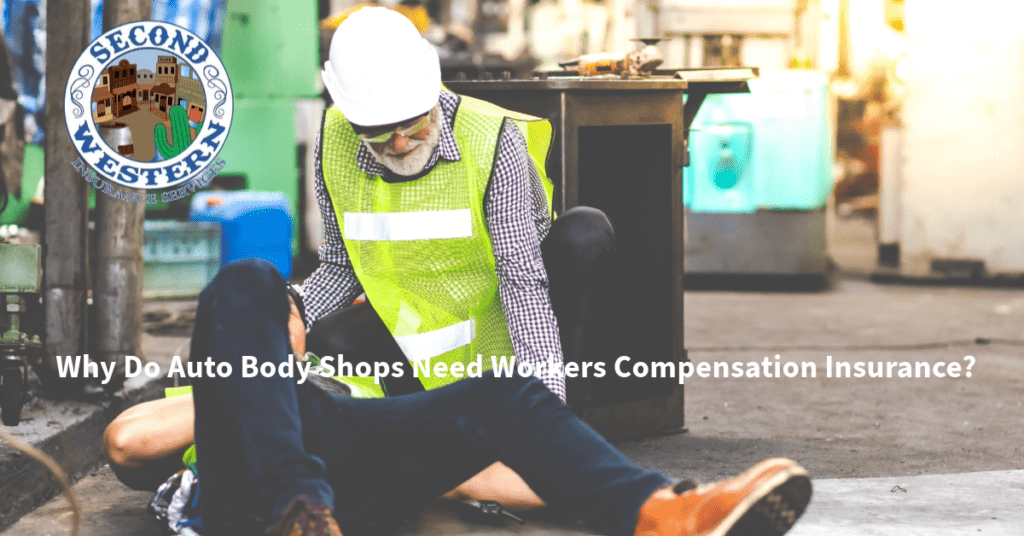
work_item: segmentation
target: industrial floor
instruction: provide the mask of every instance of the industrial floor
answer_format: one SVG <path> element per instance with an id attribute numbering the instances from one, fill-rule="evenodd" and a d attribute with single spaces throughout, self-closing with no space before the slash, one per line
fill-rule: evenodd
<path id="1" fill-rule="evenodd" d="M 798 460 L 811 471 L 815 490 L 808 512 L 790 533 L 795 536 L 1024 535 L 1024 292 L 1020 289 L 875 284 L 860 276 L 839 276 L 830 290 L 815 292 L 688 291 L 686 295 L 686 345 L 694 362 L 760 362 L 765 358 L 817 364 L 816 378 L 689 378 L 685 386 L 687 433 L 620 441 L 616 445 L 636 463 L 676 477 L 709 481 L 733 475 L 765 457 L 784 456 Z M 83 536 L 159 535 L 159 528 L 143 512 L 150 495 L 125 489 L 105 467 L 76 486 L 85 508 Z M 402 535 L 511 534 L 553 535 L 591 534 L 582 527 L 557 521 L 550 513 L 532 514 L 524 527 L 511 524 L 498 528 L 467 524 L 445 506 L 431 506 Z M 970 378 L 825 378 L 826 357 L 845 362 L 957 362 L 972 372 Z M 3 536 L 65 535 L 71 517 L 60 497 L 17 522 Z M 148 357 L 170 356 L 183 340 L 182 336 L 146 336 Z M 159 308 L 188 307 L 164 302 Z"/>

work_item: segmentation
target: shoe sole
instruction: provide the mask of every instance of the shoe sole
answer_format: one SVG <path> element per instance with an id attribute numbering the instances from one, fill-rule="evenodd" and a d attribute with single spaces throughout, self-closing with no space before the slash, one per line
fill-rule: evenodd
<path id="1" fill-rule="evenodd" d="M 811 484 L 807 471 L 798 466 L 793 466 L 779 472 L 743 500 L 718 527 L 706 536 L 782 536 L 793 526 L 803 513 L 810 500 L 811 494 Z"/>

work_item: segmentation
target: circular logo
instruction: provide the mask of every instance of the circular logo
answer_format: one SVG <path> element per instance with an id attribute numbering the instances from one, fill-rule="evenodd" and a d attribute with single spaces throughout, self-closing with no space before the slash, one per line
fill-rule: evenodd
<path id="1" fill-rule="evenodd" d="M 176 25 L 154 21 L 141 21 L 120 26 L 105 33 L 90 44 L 75 64 L 65 92 L 64 107 L 66 123 L 73 143 L 82 160 L 100 176 L 121 186 L 151 190 L 179 187 L 200 176 L 212 165 L 227 136 L 233 113 L 233 100 L 230 82 L 223 64 L 211 48 L 196 35 Z"/>

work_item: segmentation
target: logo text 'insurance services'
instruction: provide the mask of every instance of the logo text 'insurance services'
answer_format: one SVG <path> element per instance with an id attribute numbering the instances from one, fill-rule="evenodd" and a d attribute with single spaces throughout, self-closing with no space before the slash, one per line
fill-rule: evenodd
<path id="1" fill-rule="evenodd" d="M 158 203 L 154 191 L 165 190 L 160 201 L 177 199 L 207 185 L 225 162 L 216 158 L 224 143 L 231 124 L 233 105 L 231 86 L 222 62 L 207 44 L 194 34 L 173 24 L 155 21 L 141 21 L 120 26 L 105 33 L 90 44 L 75 64 L 65 92 L 64 109 L 68 130 L 80 158 L 71 164 L 100 192 L 132 202 Z M 148 191 L 143 193 L 123 191 L 121 187 Z"/>

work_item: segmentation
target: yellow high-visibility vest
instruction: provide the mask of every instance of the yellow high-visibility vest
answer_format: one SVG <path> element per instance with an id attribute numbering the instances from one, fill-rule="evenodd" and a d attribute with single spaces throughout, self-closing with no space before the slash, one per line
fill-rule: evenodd
<path id="1" fill-rule="evenodd" d="M 467 366 L 482 356 L 482 371 L 491 368 L 491 356 L 513 356 L 513 349 L 498 290 L 495 260 L 484 210 L 485 198 L 495 163 L 502 129 L 513 121 L 527 139 L 528 152 L 546 193 L 549 213 L 553 189 L 544 168 L 554 131 L 548 121 L 507 110 L 477 99 L 461 96 L 452 127 L 462 158 L 456 162 L 441 161 L 424 177 L 392 184 L 359 169 L 355 158 L 361 141 L 342 114 L 334 106 L 326 112 L 322 136 L 322 170 L 352 266 L 368 298 L 403 351 L 424 387 L 429 390 L 459 380 L 451 374 L 438 375 L 435 367 L 442 362 L 447 370 L 457 362 Z"/>

